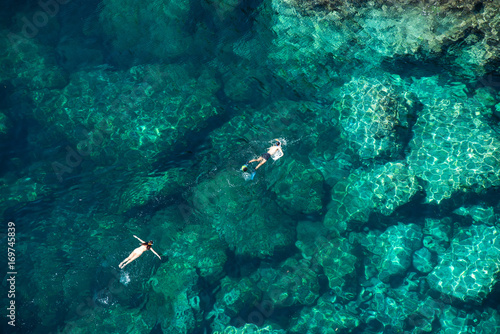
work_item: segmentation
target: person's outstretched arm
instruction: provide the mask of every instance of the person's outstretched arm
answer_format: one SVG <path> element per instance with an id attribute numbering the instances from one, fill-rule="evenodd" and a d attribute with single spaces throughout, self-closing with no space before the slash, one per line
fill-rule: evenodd
<path id="1" fill-rule="evenodd" d="M 144 241 L 139 238 L 135 235 L 132 235 L 142 243 L 146 243 Z"/>
<path id="2" fill-rule="evenodd" d="M 161 261 L 161 257 L 155 252 L 153 248 L 149 249 L 157 256 L 158 256 Z"/>

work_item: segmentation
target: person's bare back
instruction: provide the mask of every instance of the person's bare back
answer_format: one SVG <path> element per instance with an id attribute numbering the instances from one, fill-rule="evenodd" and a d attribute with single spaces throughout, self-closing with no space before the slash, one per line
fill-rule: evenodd
<path id="1" fill-rule="evenodd" d="M 161 257 L 154 251 L 152 247 L 153 243 L 152 241 L 146 242 L 134 235 L 134 237 L 140 241 L 141 242 L 141 246 L 133 250 L 131 254 L 124 260 L 119 264 L 119 268 L 121 269 L 142 255 L 145 251 L 150 250 L 161 260 Z"/>
<path id="2" fill-rule="evenodd" d="M 281 146 L 271 146 L 273 147 L 269 147 L 267 153 L 269 153 L 272 157 L 277 151 L 281 151 Z"/>

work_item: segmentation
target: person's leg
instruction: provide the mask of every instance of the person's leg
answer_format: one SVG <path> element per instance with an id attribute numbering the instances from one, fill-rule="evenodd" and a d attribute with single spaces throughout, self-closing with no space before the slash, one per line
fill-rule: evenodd
<path id="1" fill-rule="evenodd" d="M 133 253 L 132 253 L 118 265 L 120 266 L 118 267 L 122 268 L 124 266 L 123 264 L 130 261 L 131 256 L 132 258 Z"/>
<path id="2" fill-rule="evenodd" d="M 138 258 L 142 253 L 143 252 L 139 250 L 141 249 L 140 247 L 136 249 L 121 263 L 124 263 L 121 268 L 122 268 L 127 265 L 131 262 Z"/>
<path id="3" fill-rule="evenodd" d="M 256 158 L 258 159 L 253 159 L 248 162 L 250 163 L 254 162 L 258 162 L 264 159 L 261 157 Z"/>
<path id="4" fill-rule="evenodd" d="M 255 170 L 256 170 L 265 163 L 268 161 L 265 159 L 261 159 L 260 163 L 256 166 Z"/>
<path id="5" fill-rule="evenodd" d="M 127 265 L 139 257 L 139 256 L 143 253 L 139 254 L 135 252 L 134 252 L 125 260 L 128 261 L 124 264 L 123 264 L 121 268 L 125 267 Z"/>
<path id="6" fill-rule="evenodd" d="M 126 262 L 124 261 L 125 263 L 122 262 L 119 267 L 121 269 L 122 269 L 131 262 L 130 260 L 129 262 L 128 258 Z"/>
<path id="7" fill-rule="evenodd" d="M 120 269 L 127 265 L 128 263 L 129 258 L 126 259 L 119 264 L 119 267 Z"/>

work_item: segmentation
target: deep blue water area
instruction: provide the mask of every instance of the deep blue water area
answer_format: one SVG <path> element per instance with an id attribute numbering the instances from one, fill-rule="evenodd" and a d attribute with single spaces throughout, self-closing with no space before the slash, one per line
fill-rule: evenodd
<path id="1" fill-rule="evenodd" d="M 4 274 L 2 284 L 2 333 L 129 333 L 212 334 L 455 333 L 500 334 L 500 68 L 500 2 L 471 0 L 414 1 L 296 0 L 153 0 L 146 2 L 131 0 L 62 0 L 22 1 L 4 0 L 0 17 L 0 238 L 5 252 L 0 261 Z"/>

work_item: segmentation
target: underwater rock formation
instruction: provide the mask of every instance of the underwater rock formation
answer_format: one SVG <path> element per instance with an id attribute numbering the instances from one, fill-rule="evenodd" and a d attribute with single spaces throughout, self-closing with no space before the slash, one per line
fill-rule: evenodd
<path id="1" fill-rule="evenodd" d="M 357 257 L 353 253 L 353 247 L 349 243 L 347 239 L 339 237 L 331 240 L 325 240 L 320 244 L 318 244 L 319 249 L 317 254 L 314 257 L 323 268 L 324 272 L 328 279 L 330 288 L 338 292 L 347 286 L 345 285 L 352 286 L 356 280 L 355 276 L 356 270 Z"/>
<path id="2" fill-rule="evenodd" d="M 227 260 L 227 244 L 220 239 L 218 234 L 213 229 L 208 226 L 196 224 L 187 224 L 179 234 L 176 241 L 172 244 L 169 250 L 173 257 L 178 258 L 184 262 L 184 267 L 189 268 L 196 268 L 199 275 L 204 278 L 209 282 L 213 282 L 219 278 L 223 271 L 224 265 Z M 200 247 L 203 247 L 203 251 L 200 252 Z"/>
<path id="3" fill-rule="evenodd" d="M 317 254 L 322 247 L 324 243 L 328 242 L 329 231 L 321 222 L 313 221 L 300 221 L 297 225 L 297 240 L 295 245 L 301 252 L 302 257 L 306 259 L 310 259 Z"/>
<path id="4" fill-rule="evenodd" d="M 472 326 L 468 325 L 474 322 L 474 316 L 471 314 L 460 309 L 456 308 L 451 305 L 441 305 L 441 314 L 439 318 L 439 321 L 443 329 L 445 334 L 451 334 L 466 333 L 473 332 Z"/>
<path id="5" fill-rule="evenodd" d="M 497 14 L 500 9 L 500 4 L 495 1 L 482 1 L 478 0 L 462 1 L 458 0 L 428 1 L 403 0 L 391 1 L 368 1 L 308 0 L 304 1 L 294 0 L 280 1 L 275 2 L 292 7 L 305 17 L 321 26 L 325 26 L 325 20 L 332 26 L 337 25 L 336 29 L 329 28 L 331 35 L 336 37 L 335 42 L 325 37 L 321 30 L 316 31 L 316 39 L 323 37 L 321 43 L 315 43 L 325 49 L 331 48 L 356 36 L 357 42 L 364 45 L 364 50 L 354 53 L 352 57 L 371 63 L 378 64 L 386 59 L 404 57 L 417 60 L 421 56 L 449 61 L 451 59 L 460 67 L 465 77 L 477 77 L 496 69 L 500 53 L 498 48 L 500 25 L 500 20 Z"/>
<path id="6" fill-rule="evenodd" d="M 21 90 L 38 91 L 44 89 L 61 89 L 67 84 L 68 80 L 67 75 L 64 71 L 58 64 L 54 49 L 48 46 L 38 43 L 36 39 L 29 39 L 13 33 L 12 31 L 3 31 L 0 34 L 0 60 L 2 64 L 0 71 L 0 82 L 4 83 L 8 82 L 13 86 Z"/>
<path id="7" fill-rule="evenodd" d="M 340 180 L 334 187 L 332 191 L 332 203 L 324 221 L 325 226 L 334 230 L 343 231 L 347 228 L 346 223 L 354 221 L 363 223 L 367 221 L 369 216 L 373 211 L 388 216 L 398 207 L 410 201 L 420 188 L 415 177 L 414 171 L 405 164 L 392 162 L 368 171 L 364 171 L 359 169 L 350 174 L 347 179 Z"/>
<path id="8" fill-rule="evenodd" d="M 436 82 L 437 78 L 430 78 L 417 81 L 412 85 L 412 89 L 419 97 L 425 106 L 413 128 L 414 135 L 410 143 L 411 151 L 406 160 L 416 175 L 426 181 L 424 187 L 426 194 L 426 201 L 430 203 L 439 203 L 444 199 L 450 198 L 457 191 L 472 191 L 479 192 L 492 187 L 500 186 L 500 180 L 496 173 L 500 168 L 500 140 L 487 121 L 481 114 L 481 106 L 471 99 L 467 99 L 464 85 L 447 86 L 439 86 Z"/>
<path id="9" fill-rule="evenodd" d="M 164 265 L 149 279 L 148 284 L 152 287 L 151 300 L 147 304 L 147 308 L 149 312 L 156 313 L 161 323 L 162 330 L 166 332 L 180 334 L 193 330 L 201 320 L 200 315 L 198 292 L 196 285 L 198 277 L 196 273 L 196 269 L 185 263 L 181 257 L 173 257 Z"/>
<path id="10" fill-rule="evenodd" d="M 423 273 L 428 273 L 432 271 L 436 264 L 434 260 L 433 262 L 432 253 L 426 248 L 424 247 L 414 252 L 412 262 L 415 269 Z"/>
<path id="11" fill-rule="evenodd" d="M 217 114 L 217 102 L 213 96 L 218 87 L 214 80 L 209 80 L 210 74 L 204 71 L 199 78 L 191 77 L 187 69 L 180 66 L 171 65 L 166 67 L 153 65 L 133 67 L 127 72 L 94 71 L 74 73 L 69 84 L 61 91 L 44 91 L 36 94 L 37 109 L 34 115 L 40 122 L 54 126 L 75 144 L 87 133 L 103 132 L 100 138 L 94 138 L 96 142 L 106 140 L 103 144 L 95 143 L 101 150 L 85 147 L 82 151 L 90 150 L 89 154 L 94 160 L 98 160 L 99 151 L 106 150 L 126 159 L 137 160 L 140 156 L 139 164 L 144 165 L 150 164 L 156 155 L 178 141 L 183 140 L 183 136 L 191 131 L 196 131 L 206 126 L 209 118 Z M 191 93 L 194 88 L 196 96 Z"/>
<path id="12" fill-rule="evenodd" d="M 476 333 L 483 333 L 500 334 L 500 315 L 499 311 L 491 308 L 486 308 L 481 315 L 481 320 L 476 328 Z"/>
<path id="13" fill-rule="evenodd" d="M 196 178 L 196 169 L 174 168 L 170 168 L 161 175 L 158 176 L 144 175 L 139 174 L 132 177 L 125 187 L 115 191 L 119 194 L 119 198 L 116 202 L 116 205 L 113 205 L 111 209 L 119 213 L 123 213 L 131 209 L 145 204 L 157 198 L 163 198 L 176 193 L 185 187 Z"/>
<path id="14" fill-rule="evenodd" d="M 263 8 L 271 18 L 266 27 L 261 29 L 269 29 L 269 24 L 276 37 L 273 39 L 269 52 L 269 59 L 272 63 L 271 67 L 278 77 L 285 81 L 301 95 L 321 97 L 332 101 L 332 90 L 342 84 L 342 79 L 339 74 L 339 67 L 353 65 L 342 63 L 350 54 L 348 46 L 349 41 L 352 37 L 344 34 L 342 24 L 337 24 L 336 17 L 332 15 L 321 17 L 302 16 L 290 1 L 274 0 Z M 290 71 L 291 67 L 295 70 Z"/>
<path id="15" fill-rule="evenodd" d="M 290 333 L 323 333 L 332 334 L 342 330 L 351 331 L 360 325 L 359 317 L 354 313 L 350 312 L 345 306 L 335 303 L 333 298 L 328 294 L 324 294 L 319 299 L 317 303 L 314 307 L 307 307 L 301 310 L 300 314 L 292 319 L 292 323 L 289 329 Z"/>
<path id="16" fill-rule="evenodd" d="M 274 329 L 270 326 L 260 327 L 254 324 L 246 324 L 242 327 L 236 328 L 237 327 L 229 326 L 222 331 L 217 331 L 213 333 L 215 334 L 285 334 L 286 332 L 287 331 L 276 329 Z"/>
<path id="17" fill-rule="evenodd" d="M 176 334 L 185 334 L 197 328 L 201 323 L 203 318 L 200 311 L 199 298 L 192 289 L 191 286 L 185 290 L 179 292 L 176 299 L 168 301 L 172 304 L 172 313 L 174 314 L 162 321 L 161 327 L 164 332 Z M 150 309 L 154 307 L 154 299 L 148 306 Z"/>
<path id="18" fill-rule="evenodd" d="M 403 276 L 412 263 L 413 252 L 422 246 L 422 240 L 423 236 L 421 228 L 418 225 L 412 224 L 405 225 L 401 223 L 397 225 L 391 226 L 385 231 L 379 235 L 371 231 L 361 243 L 371 255 L 369 257 L 371 264 L 375 266 L 378 272 L 378 277 L 382 282 L 387 283 L 395 276 Z"/>
<path id="19" fill-rule="evenodd" d="M 456 234 L 452 240 L 450 249 L 443 255 L 439 256 L 439 263 L 427 277 L 427 281 L 432 289 L 465 302 L 481 303 L 488 295 L 492 290 L 493 286 L 497 283 L 500 270 L 500 230 L 496 227 L 490 227 L 483 225 L 473 225 L 467 228 L 463 228 Z"/>
<path id="20" fill-rule="evenodd" d="M 344 85 L 341 90 L 341 101 L 337 104 L 340 111 L 339 123 L 342 129 L 342 136 L 346 139 L 350 146 L 359 156 L 361 160 L 368 160 L 378 158 L 394 160 L 403 156 L 403 149 L 410 137 L 412 124 L 416 116 L 417 99 L 414 95 L 404 91 L 403 87 L 394 85 L 387 81 L 381 81 L 371 78 L 359 77 Z"/>
<path id="21" fill-rule="evenodd" d="M 442 220 L 431 218 L 425 218 L 425 225 L 423 231 L 424 235 L 423 244 L 426 248 L 433 252 L 441 255 L 445 253 L 449 246 L 450 242 L 452 236 L 453 228 L 452 220 L 448 218 L 440 219 Z"/>
<path id="22" fill-rule="evenodd" d="M 164 0 L 151 0 L 146 7 L 141 5 L 129 0 L 122 1 L 106 0 L 102 2 L 99 18 L 104 33 L 108 38 L 113 47 L 113 54 L 114 60 L 126 63 L 130 62 L 130 53 L 139 63 L 149 63 L 169 61 L 174 62 L 183 57 L 192 57 L 196 54 L 196 60 L 213 57 L 214 49 L 221 48 L 225 54 L 224 49 L 231 45 L 231 34 L 238 38 L 241 31 L 233 32 L 230 28 L 241 29 L 238 20 L 244 17 L 242 13 L 237 10 L 242 1 L 238 0 L 213 0 L 200 2 Z M 224 30 L 225 36 L 229 40 L 224 43 L 213 43 L 220 30 Z M 251 4 L 244 4 L 242 11 L 253 9 Z M 220 54 L 218 58 L 225 58 Z"/>
<path id="23" fill-rule="evenodd" d="M 500 219 L 499 215 L 494 213 L 494 207 L 485 207 L 481 205 L 476 205 L 472 206 L 463 206 L 453 211 L 456 215 L 466 216 L 470 217 L 474 223 L 483 224 L 490 226 L 494 226 Z"/>
<path id="24" fill-rule="evenodd" d="M 219 18 L 226 18 L 226 16 L 230 13 L 235 10 L 242 1 L 243 0 L 211 0 L 206 2 L 209 4 L 214 7 L 216 13 Z"/>
<path id="25" fill-rule="evenodd" d="M 281 249 L 293 245 L 295 232 L 291 219 L 281 213 L 276 203 L 265 195 L 265 185 L 255 182 L 250 184 L 243 179 L 239 171 L 221 171 L 212 177 L 198 184 L 194 190 L 192 201 L 196 214 L 199 218 L 212 226 L 223 240 L 239 255 L 262 257 L 272 255 L 276 249 Z M 252 239 L 251 243 L 247 242 Z"/>
<path id="26" fill-rule="evenodd" d="M 2 215 L 9 207 L 39 200 L 50 193 L 50 188 L 45 184 L 36 180 L 26 176 L 17 178 L 14 180 L 10 178 L 18 177 L 16 176 L 8 174 L 0 179 L 0 192 L 4 200 L 0 201 L 0 215 Z"/>
<path id="27" fill-rule="evenodd" d="M 104 31 L 111 39 L 114 49 L 118 52 L 124 52 L 130 49 L 138 57 L 144 61 L 155 59 L 170 59 L 183 54 L 191 47 L 194 41 L 193 37 L 184 25 L 189 21 L 190 1 L 153 0 L 147 6 L 128 0 L 123 1 L 105 0 L 102 4 L 102 10 L 100 14 L 100 20 Z"/>
<path id="28" fill-rule="evenodd" d="M 319 213 L 322 209 L 322 200 L 324 195 L 323 182 L 323 177 L 316 168 L 311 168 L 307 165 L 299 161 L 295 160 L 277 167 L 268 178 L 271 183 L 270 190 L 276 194 L 278 199 L 277 203 L 287 213 L 291 215 L 298 214 L 308 214 Z"/>
<path id="29" fill-rule="evenodd" d="M 236 105 L 245 105 L 245 110 L 252 105 L 259 104 L 263 98 L 266 98 L 269 93 L 268 81 L 265 77 L 267 71 L 263 64 L 260 64 L 258 60 L 250 60 L 246 57 L 252 57 L 256 50 L 246 50 L 247 47 L 254 47 L 245 45 L 245 41 L 237 41 L 235 46 L 242 55 L 232 55 L 235 59 L 227 63 L 213 62 L 218 65 L 214 67 L 219 70 L 223 69 L 220 74 L 224 94 Z M 225 45 L 228 48 L 231 44 Z"/>
<path id="30" fill-rule="evenodd" d="M 378 278 L 374 277 L 362 284 L 363 286 L 356 299 L 352 300 L 347 306 L 351 313 L 357 314 L 359 319 L 366 331 L 370 333 L 386 332 L 401 332 L 406 331 L 410 333 L 432 332 L 433 324 L 440 315 L 440 302 L 436 301 L 429 296 L 424 296 L 420 293 L 421 283 L 421 279 L 415 272 L 411 272 L 400 279 L 398 284 L 393 285 L 381 282 Z"/>
<path id="31" fill-rule="evenodd" d="M 4 139 L 3 138 L 8 132 L 11 126 L 11 123 L 6 115 L 2 112 L 0 112 L 0 138 Z"/>
<path id="32" fill-rule="evenodd" d="M 441 314 L 440 303 L 428 296 L 425 297 L 418 293 L 418 280 L 409 280 L 404 280 L 404 284 L 409 288 L 404 287 L 397 290 L 395 298 L 396 305 L 399 305 L 399 309 L 388 317 L 381 315 L 379 319 L 386 318 L 385 325 L 392 325 L 397 324 L 396 326 L 400 328 L 411 329 L 415 329 L 410 333 L 420 333 L 424 332 L 429 333 L 433 331 L 433 322 L 435 322 Z M 393 295 L 390 292 L 388 294 Z"/>
<path id="33" fill-rule="evenodd" d="M 141 333 L 148 332 L 156 324 L 147 321 L 142 315 L 141 313 L 130 312 L 129 307 L 124 307 L 118 304 L 115 304 L 106 309 L 100 309 L 99 312 L 93 312 L 77 318 L 76 320 L 68 321 L 64 327 L 63 332 L 68 333 L 72 333 L 89 334 L 99 332 L 113 332 L 117 333 L 123 331 L 134 333 Z"/>
<path id="34" fill-rule="evenodd" d="M 247 277 L 240 279 L 232 279 L 226 276 L 221 281 L 221 289 L 217 295 L 217 301 L 214 308 L 223 310 L 230 317 L 235 318 L 240 312 L 252 307 L 261 297 L 261 292 L 253 281 Z"/>
<path id="35" fill-rule="evenodd" d="M 286 307 L 296 305 L 312 305 L 319 296 L 319 286 L 317 273 L 310 268 L 308 261 L 303 260 L 298 261 L 292 257 L 280 264 L 278 268 L 260 268 L 257 273 L 258 278 L 257 285 L 269 299 L 274 307 Z"/>

